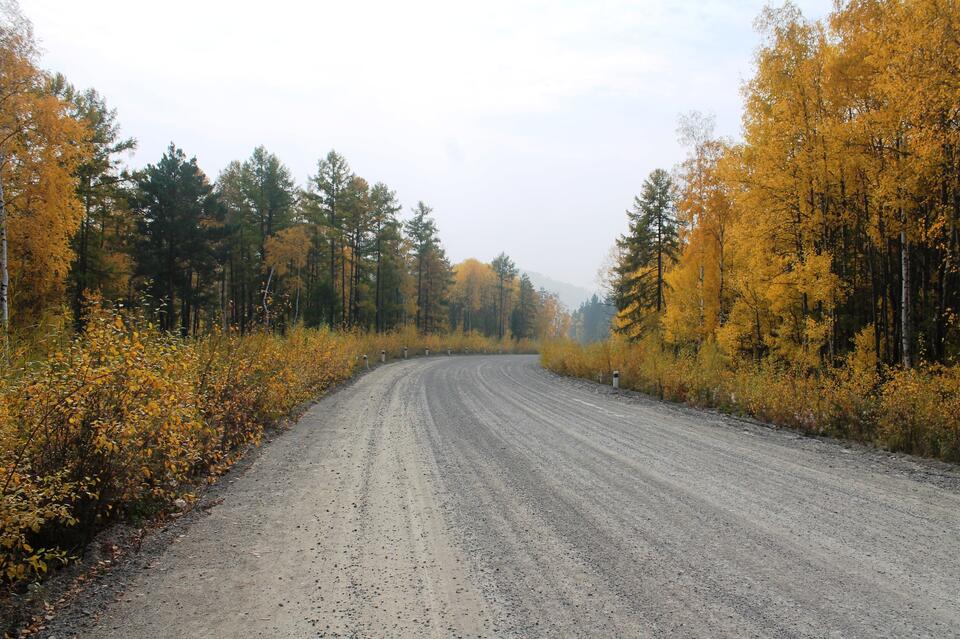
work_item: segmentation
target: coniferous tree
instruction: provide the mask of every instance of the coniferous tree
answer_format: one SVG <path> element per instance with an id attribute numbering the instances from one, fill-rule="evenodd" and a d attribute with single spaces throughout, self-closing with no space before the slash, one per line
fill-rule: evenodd
<path id="1" fill-rule="evenodd" d="M 260 280 L 261 265 L 258 254 L 258 225 L 251 202 L 247 195 L 247 173 L 242 162 L 233 161 L 223 169 L 217 179 L 216 190 L 218 198 L 224 209 L 224 230 L 226 237 L 217 256 L 220 264 L 220 309 L 222 326 L 236 326 L 242 333 L 247 331 L 255 320 L 256 307 L 255 298 Z"/>
<path id="2" fill-rule="evenodd" d="M 222 266 L 220 270 L 220 289 L 221 305 L 224 318 L 244 331 L 259 317 L 261 322 L 269 311 L 264 301 L 270 297 L 269 283 L 275 287 L 274 274 L 266 263 L 266 245 L 271 237 L 289 227 L 295 221 L 297 192 L 288 168 L 284 166 L 277 156 L 260 146 L 253 151 L 250 158 L 243 162 L 231 162 L 218 176 L 216 189 L 220 200 L 226 209 L 225 230 L 228 239 L 221 245 L 218 260 Z"/>
<path id="3" fill-rule="evenodd" d="M 615 294 L 617 310 L 617 329 L 628 336 L 637 337 L 660 317 L 665 307 L 665 271 L 676 259 L 679 246 L 679 225 L 676 217 L 674 185 L 667 171 L 656 168 L 644 182 L 641 196 L 635 197 L 632 209 L 628 212 L 629 232 L 617 240 L 621 260 L 616 266 Z"/>
<path id="4" fill-rule="evenodd" d="M 496 318 L 497 322 L 497 336 L 502 339 L 506 333 L 507 313 L 507 305 L 512 289 L 512 283 L 518 272 L 517 268 L 513 261 L 505 253 L 501 253 L 490 263 L 498 279 L 498 301 Z"/>
<path id="5" fill-rule="evenodd" d="M 613 305 L 600 299 L 598 295 L 594 294 L 591 299 L 583 303 L 572 313 L 572 337 L 582 343 L 601 341 L 609 337 L 614 311 Z"/>
<path id="6" fill-rule="evenodd" d="M 386 329 L 388 314 L 386 308 L 392 285 L 394 289 L 400 289 L 400 282 L 396 282 L 396 263 L 389 258 L 392 249 L 399 252 L 396 240 L 400 237 L 399 226 L 396 215 L 402 210 L 395 193 L 382 183 L 378 182 L 370 191 L 370 208 L 373 240 L 375 291 L 374 295 L 375 315 L 375 331 L 380 332 Z"/>
<path id="7" fill-rule="evenodd" d="M 354 176 L 345 158 L 332 149 L 326 157 L 318 161 L 316 174 L 309 178 L 309 185 L 306 195 L 311 205 L 306 211 L 309 220 L 314 226 L 314 261 L 317 267 L 313 281 L 315 285 L 310 298 L 316 298 L 317 306 L 325 309 L 328 325 L 333 326 L 344 323 L 347 311 L 346 298 L 346 276 L 344 265 L 346 258 L 343 223 L 350 185 Z M 327 263 L 326 281 L 321 281 L 322 263 L 325 258 Z"/>
<path id="8" fill-rule="evenodd" d="M 369 295 L 369 277 L 372 267 L 368 268 L 375 247 L 374 226 L 370 189 L 368 183 L 362 178 L 354 176 L 349 185 L 345 202 L 343 221 L 345 249 L 346 296 L 347 306 L 344 324 L 350 326 L 367 323 L 366 321 L 372 314 L 373 297 Z"/>
<path id="9" fill-rule="evenodd" d="M 87 128 L 86 154 L 75 170 L 77 196 L 83 206 L 83 218 L 71 244 L 76 255 L 70 269 L 70 293 L 75 324 L 82 327 L 83 299 L 88 292 L 98 291 L 109 299 L 122 296 L 126 291 L 131 268 L 131 241 L 133 237 L 133 220 L 127 207 L 129 186 L 126 177 L 120 170 L 120 154 L 137 148 L 134 138 L 121 138 L 116 111 L 107 107 L 105 100 L 92 88 L 79 93 L 59 73 L 50 78 L 50 91 L 72 105 L 73 116 Z"/>
<path id="10" fill-rule="evenodd" d="M 517 300 L 511 315 L 511 331 L 515 339 L 531 338 L 535 336 L 537 320 L 541 299 L 528 275 L 524 272 L 520 277 Z"/>
<path id="11" fill-rule="evenodd" d="M 83 209 L 76 195 L 75 169 L 85 159 L 88 130 L 75 116 L 73 105 L 58 96 L 37 64 L 39 55 L 30 22 L 20 13 L 16 3 L 0 3 L 0 320 L 5 330 L 21 311 L 23 325 L 33 323 L 65 302 L 67 275 L 74 257 L 70 242 L 83 222 Z"/>
<path id="12" fill-rule="evenodd" d="M 430 267 L 437 238 L 437 229 L 434 221 L 430 216 L 432 209 L 420 201 L 414 209 L 414 216 L 404 224 L 404 228 L 411 241 L 411 255 L 416 281 L 416 326 L 418 330 L 426 332 L 426 315 L 425 310 L 428 304 L 428 291 L 424 288 L 425 275 Z"/>
<path id="13" fill-rule="evenodd" d="M 136 176 L 136 190 L 132 196 L 132 208 L 137 217 L 141 240 L 136 252 L 137 262 L 136 272 L 144 281 L 148 290 L 159 307 L 159 323 L 162 330 L 178 330 L 184 335 L 194 332 L 199 323 L 199 312 L 208 299 L 207 294 L 216 270 L 215 246 L 223 236 L 220 224 L 223 218 L 222 208 L 207 178 L 199 168 L 195 158 L 187 159 L 183 151 L 172 144 L 156 165 L 149 165 Z"/>
<path id="14" fill-rule="evenodd" d="M 452 268 L 439 239 L 435 239 L 427 248 L 422 263 L 423 270 L 420 302 L 418 309 L 421 319 L 422 331 L 426 333 L 441 333 L 447 330 L 446 320 L 448 304 L 447 293 L 452 281 Z"/>

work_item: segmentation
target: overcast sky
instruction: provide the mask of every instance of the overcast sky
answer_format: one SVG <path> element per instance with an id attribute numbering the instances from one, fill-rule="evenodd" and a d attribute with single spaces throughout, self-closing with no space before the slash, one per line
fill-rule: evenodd
<path id="1" fill-rule="evenodd" d="M 124 134 L 138 138 L 140 148 L 128 161 L 134 168 L 156 160 L 173 140 L 214 179 L 228 161 L 245 158 L 260 143 L 283 159 L 302 185 L 321 155 L 333 148 L 345 155 L 355 172 L 372 182 L 383 181 L 396 190 L 407 211 L 419 199 L 433 207 L 444 244 L 454 262 L 472 256 L 486 261 L 505 250 L 521 267 L 594 289 L 596 270 L 616 236 L 626 228 L 625 212 L 644 177 L 655 167 L 671 168 L 683 155 L 675 134 L 677 115 L 695 109 L 716 114 L 719 134 L 737 136 L 741 122 L 740 85 L 750 74 L 758 38 L 751 25 L 764 3 L 750 0 L 620 1 L 587 0 L 540 2 L 513 0 L 438 1 L 342 0 L 338 2 L 169 0 L 165 2 L 21 0 L 22 11 L 34 22 L 47 68 L 65 73 L 75 86 L 97 88 L 118 111 Z M 824 17 L 832 0 L 803 0 L 797 3 L 808 17 Z"/>

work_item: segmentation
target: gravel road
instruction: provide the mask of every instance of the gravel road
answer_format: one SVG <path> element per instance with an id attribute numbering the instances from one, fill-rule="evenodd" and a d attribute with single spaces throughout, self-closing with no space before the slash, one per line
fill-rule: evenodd
<path id="1" fill-rule="evenodd" d="M 382 366 L 313 406 L 293 429 L 266 446 L 246 468 L 230 475 L 220 501 L 195 520 L 147 566 L 133 574 L 122 594 L 90 617 L 98 620 L 93 628 L 60 628 L 52 632 L 104 638 L 227 637 L 960 637 L 960 476 L 944 466 L 817 439 L 653 401 L 552 375 L 529 356 L 465 356 L 424 359 Z"/>

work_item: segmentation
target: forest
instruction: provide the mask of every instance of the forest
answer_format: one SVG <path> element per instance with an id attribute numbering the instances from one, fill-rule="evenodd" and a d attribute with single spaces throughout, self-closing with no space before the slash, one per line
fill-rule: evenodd
<path id="1" fill-rule="evenodd" d="M 960 10 L 950 1 L 841 2 L 824 22 L 807 20 L 793 4 L 763 10 L 756 24 L 763 41 L 755 56 L 755 73 L 745 84 L 741 140 L 716 137 L 711 117 L 695 112 L 681 117 L 677 133 L 688 154 L 676 168 L 650 172 L 628 212 L 629 230 L 617 240 L 605 280 L 616 314 L 612 341 L 581 347 L 571 344 L 548 345 L 543 360 L 555 370 L 595 378 L 619 367 L 626 385 L 679 401 L 711 406 L 817 432 L 856 438 L 899 450 L 960 461 L 960 369 L 956 366 L 960 345 L 960 67 Z"/>
<path id="2" fill-rule="evenodd" d="M 7 250 L 0 258 L 3 280 L 0 295 L 5 333 L 27 337 L 37 330 L 83 325 L 88 304 L 118 303 L 146 311 L 162 331 L 176 331 L 183 337 L 208 333 L 215 327 L 245 333 L 262 328 L 282 331 L 291 326 L 387 331 L 412 326 L 424 334 L 454 330 L 478 331 L 488 336 L 526 338 L 557 336 L 566 332 L 566 313 L 554 294 L 535 289 L 507 255 L 499 255 L 487 265 L 472 259 L 454 266 L 446 256 L 432 209 L 421 201 L 405 217 L 395 192 L 382 182 L 372 184 L 353 172 L 345 157 L 332 150 L 318 159 L 315 172 L 300 186 L 280 159 L 261 145 L 247 159 L 231 162 L 212 182 L 194 159 L 172 143 L 160 159 L 135 172 L 121 169 L 123 155 L 136 147 L 135 139 L 122 137 L 117 113 L 95 89 L 77 90 L 61 75 L 41 71 L 29 22 L 12 16 L 3 35 L 2 120 L 0 124 L 0 223 Z"/>

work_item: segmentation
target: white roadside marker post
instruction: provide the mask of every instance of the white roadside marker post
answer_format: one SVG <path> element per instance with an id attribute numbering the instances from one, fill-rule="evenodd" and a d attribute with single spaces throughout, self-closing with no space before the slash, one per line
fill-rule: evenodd
<path id="1" fill-rule="evenodd" d="M 380 359 L 381 363 L 385 363 L 386 359 L 386 355 L 385 350 L 381 350 L 380 355 Z"/>
<path id="2" fill-rule="evenodd" d="M 614 370 L 612 376 L 612 386 L 614 390 L 619 389 L 620 379 L 620 374 L 618 370 Z"/>
<path id="3" fill-rule="evenodd" d="M 406 359 L 407 359 L 408 355 L 408 349 L 405 345 L 403 348 L 403 358 Z"/>
<path id="4" fill-rule="evenodd" d="M 365 353 L 363 356 L 363 358 L 365 369 L 369 370 L 369 364 L 368 357 Z"/>

